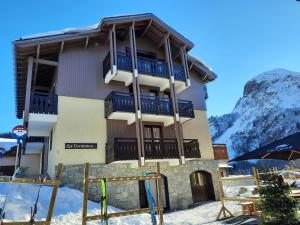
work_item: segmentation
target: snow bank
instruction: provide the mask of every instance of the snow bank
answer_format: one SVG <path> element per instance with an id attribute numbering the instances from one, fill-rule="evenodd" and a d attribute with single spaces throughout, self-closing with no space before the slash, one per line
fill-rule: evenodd
<path id="1" fill-rule="evenodd" d="M 9 196 L 6 207 L 6 220 L 28 220 L 30 216 L 30 207 L 34 204 L 38 190 L 39 185 L 23 184 L 18 184 L 0 183 L 0 207 L 2 207 L 6 194 L 10 188 Z M 59 188 L 52 220 L 52 224 L 66 225 L 81 224 L 82 194 L 80 191 L 64 187 L 63 188 Z M 192 209 L 178 211 L 164 214 L 165 225 L 195 225 L 206 224 L 215 225 L 222 224 L 224 223 L 214 221 L 220 208 L 220 202 L 210 202 L 198 206 Z M 150 214 L 143 214 L 141 215 L 130 216 L 111 219 L 109 221 L 109 225 L 151 225 Z M 38 204 L 38 208 L 37 219 L 44 219 L 46 216 L 50 199 L 52 188 L 45 186 L 41 188 L 40 197 Z M 100 204 L 90 201 L 88 203 L 88 214 L 91 215 L 100 213 Z M 229 209 L 234 213 L 240 212 L 240 206 L 236 203 L 226 203 Z M 108 207 L 109 212 L 115 212 L 121 210 L 110 206 Z M 101 224 L 95 221 L 88 224 Z"/>

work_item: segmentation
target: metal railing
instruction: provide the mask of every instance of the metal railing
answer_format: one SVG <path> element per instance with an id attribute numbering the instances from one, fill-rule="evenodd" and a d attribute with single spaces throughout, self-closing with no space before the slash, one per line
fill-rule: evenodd
<path id="1" fill-rule="evenodd" d="M 134 160 L 138 160 L 138 147 L 136 138 L 115 138 L 114 140 L 106 144 L 106 162 L 109 163 L 115 161 Z M 145 159 L 174 159 L 179 158 L 179 155 L 177 141 L 176 139 L 154 139 L 144 138 Z M 183 139 L 184 153 L 186 158 L 200 158 L 201 156 L 200 151 L 199 144 L 197 139 Z"/>
<path id="2" fill-rule="evenodd" d="M 57 95 L 48 95 L 35 93 L 31 95 L 29 112 L 31 113 L 50 114 L 57 114 L 57 102 L 58 98 Z"/>
<path id="3" fill-rule="evenodd" d="M 107 117 L 113 112 L 119 111 L 122 112 L 135 112 L 135 108 L 134 97 L 132 93 L 115 92 L 111 92 L 109 96 L 105 99 L 105 116 Z M 142 113 L 148 114 L 167 115 L 173 116 L 173 110 L 172 103 L 171 99 L 162 97 L 141 95 L 141 101 Z M 193 105 L 191 101 L 182 100 L 178 100 L 179 116 L 183 117 L 195 118 Z"/>
<path id="4" fill-rule="evenodd" d="M 147 74 L 152 76 L 165 78 L 169 78 L 168 70 L 168 66 L 166 62 L 162 60 L 154 59 L 147 58 L 138 56 L 137 58 L 138 62 L 138 69 L 139 73 L 143 74 Z M 131 72 L 132 71 L 132 67 L 131 56 L 127 54 L 119 52 L 117 54 L 117 67 L 119 70 L 123 70 Z M 179 64 L 173 63 L 174 74 L 175 80 L 184 81 L 185 81 L 185 77 L 184 70 L 183 66 Z M 107 73 L 111 68 L 110 61 L 110 52 L 109 52 L 103 61 L 103 75 L 104 79 Z"/>

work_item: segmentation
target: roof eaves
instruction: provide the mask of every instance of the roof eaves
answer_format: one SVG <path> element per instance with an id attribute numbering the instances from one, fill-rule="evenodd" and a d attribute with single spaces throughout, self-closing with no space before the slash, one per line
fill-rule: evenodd
<path id="1" fill-rule="evenodd" d="M 126 15 L 111 17 L 106 17 L 101 20 L 99 26 L 99 30 L 102 30 L 105 23 L 109 24 L 124 23 L 128 22 L 137 21 L 150 20 L 150 19 L 155 21 L 167 30 L 168 30 L 176 37 L 189 45 L 190 49 L 194 47 L 194 43 L 192 42 L 174 29 L 167 24 L 152 13 L 146 13 L 144 14 Z"/>

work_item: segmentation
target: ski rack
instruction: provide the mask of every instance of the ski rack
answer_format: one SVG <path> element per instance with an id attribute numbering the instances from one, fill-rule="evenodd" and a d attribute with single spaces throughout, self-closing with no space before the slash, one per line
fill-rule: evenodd
<path id="1" fill-rule="evenodd" d="M 258 175 L 258 171 L 253 167 L 253 176 L 243 177 L 222 178 L 220 174 L 220 170 L 218 168 L 217 171 L 217 179 L 218 187 L 220 195 L 221 207 L 217 216 L 216 220 L 220 220 L 220 218 L 223 212 L 223 217 L 226 218 L 233 217 L 233 215 L 225 206 L 225 201 L 241 201 L 239 202 L 248 201 L 257 202 L 260 200 L 258 196 L 258 198 L 251 198 L 231 197 L 225 197 L 223 186 L 223 182 L 230 181 L 252 180 L 255 181 L 257 188 L 259 189 L 260 184 L 260 180 Z M 230 214 L 229 215 L 228 217 L 226 213 Z"/>
<path id="2" fill-rule="evenodd" d="M 15 183 L 32 184 L 39 184 L 44 185 L 53 186 L 50 202 L 46 219 L 45 221 L 39 221 L 37 220 L 32 224 L 39 225 L 50 225 L 52 217 L 57 193 L 60 182 L 61 175 L 62 171 L 62 164 L 58 164 L 57 171 L 56 175 L 54 180 L 41 180 L 29 178 L 1 178 L 0 176 L 0 183 L 7 182 Z M 2 224 L 5 225 L 31 225 L 32 223 L 28 221 L 22 220 L 24 221 L 20 221 L 12 222 L 14 221 L 9 222 L 3 221 Z"/>
<path id="3" fill-rule="evenodd" d="M 160 189 L 161 183 L 160 164 L 158 162 L 156 165 L 157 170 L 155 175 L 139 176 L 117 177 L 106 177 L 106 182 L 125 182 L 129 181 L 150 180 L 155 180 L 157 189 L 158 207 L 155 208 L 159 215 L 159 225 L 163 225 L 163 208 L 162 204 L 161 191 Z M 83 200 L 82 221 L 82 225 L 86 225 L 88 221 L 100 220 L 104 219 L 102 215 L 95 215 L 87 216 L 88 193 L 88 185 L 92 183 L 100 183 L 102 178 L 97 178 L 93 179 L 89 178 L 89 163 L 86 163 L 84 171 L 83 190 Z M 150 208 L 144 208 L 142 209 L 136 209 L 123 211 L 119 212 L 109 213 L 107 214 L 108 218 L 112 218 L 132 215 L 141 214 L 145 213 L 150 212 Z"/>

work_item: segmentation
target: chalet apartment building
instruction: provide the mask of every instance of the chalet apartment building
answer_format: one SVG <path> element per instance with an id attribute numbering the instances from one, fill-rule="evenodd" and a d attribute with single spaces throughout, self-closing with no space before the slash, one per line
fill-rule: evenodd
<path id="1" fill-rule="evenodd" d="M 14 41 L 17 111 L 17 117 L 22 118 L 29 131 L 29 137 L 24 147 L 21 160 L 21 166 L 30 166 L 28 160 L 22 160 L 24 155 L 34 155 L 40 170 L 35 173 L 46 172 L 53 177 L 58 163 L 64 163 L 63 184 L 78 189 L 82 189 L 83 164 L 87 162 L 91 164 L 90 173 L 95 176 L 122 176 L 141 175 L 142 171 L 155 171 L 155 162 L 160 161 L 163 178 L 162 186 L 164 207 L 172 209 L 186 208 L 194 203 L 217 198 L 218 194 L 215 181 L 218 159 L 226 159 L 227 153 L 223 146 L 213 149 L 209 131 L 205 101 L 207 96 L 205 85 L 215 80 L 217 76 L 199 60 L 187 53 L 194 47 L 192 42 L 183 36 L 152 14 L 132 15 L 103 18 L 97 26 L 26 37 Z M 129 182 L 108 184 L 108 200 L 110 204 L 123 208 L 145 207 L 147 203 L 143 183 Z M 97 200 L 97 187 L 91 188 L 90 197 Z"/>

